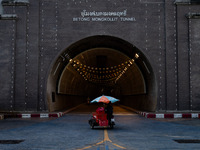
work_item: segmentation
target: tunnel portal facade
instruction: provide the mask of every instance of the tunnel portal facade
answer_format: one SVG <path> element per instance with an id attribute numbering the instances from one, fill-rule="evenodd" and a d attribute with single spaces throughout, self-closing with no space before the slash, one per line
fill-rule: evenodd
<path id="1" fill-rule="evenodd" d="M 120 99 L 120 103 L 126 105 L 134 107 L 134 108 L 155 111 L 157 103 L 156 92 L 156 85 L 153 71 L 148 61 L 143 53 L 135 46 L 121 39 L 115 37 L 105 36 L 92 36 L 78 41 L 67 48 L 59 55 L 55 61 L 49 74 L 47 85 L 47 98 L 50 109 L 65 107 L 68 105 L 74 105 L 68 101 L 72 101 L 76 103 L 84 103 L 88 98 L 91 100 L 102 95 L 109 95 Z M 59 101 L 52 101 L 52 99 L 59 99 Z M 52 98 L 52 92 L 58 94 L 53 94 L 54 98 Z M 67 103 L 66 106 L 62 104 Z"/>
<path id="2" fill-rule="evenodd" d="M 200 85 L 200 80 L 199 76 L 200 72 L 199 61 L 200 33 L 198 28 L 200 25 L 200 19 L 199 14 L 200 2 L 193 0 L 176 0 L 170 1 L 158 0 L 154 1 L 150 0 L 135 0 L 131 1 L 117 0 L 104 0 L 100 1 L 94 0 L 82 0 L 78 1 L 70 0 L 1 0 L 0 15 L 0 39 L 1 43 L 0 48 L 0 69 L 1 73 L 0 82 L 0 111 L 57 111 L 71 108 L 85 102 L 88 97 L 92 99 L 103 94 L 113 96 L 120 99 L 120 104 L 131 107 L 138 110 L 149 111 L 191 111 L 200 110 L 200 97 L 199 93 Z"/>

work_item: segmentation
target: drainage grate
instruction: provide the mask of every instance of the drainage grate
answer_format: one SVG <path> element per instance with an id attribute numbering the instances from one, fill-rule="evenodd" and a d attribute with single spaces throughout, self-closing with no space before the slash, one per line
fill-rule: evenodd
<path id="1" fill-rule="evenodd" d="M 177 139 L 173 141 L 176 141 L 174 142 L 181 143 L 200 143 L 200 140 L 198 139 Z"/>
<path id="2" fill-rule="evenodd" d="M 24 141 L 25 140 L 0 140 L 0 144 L 18 144 Z"/>

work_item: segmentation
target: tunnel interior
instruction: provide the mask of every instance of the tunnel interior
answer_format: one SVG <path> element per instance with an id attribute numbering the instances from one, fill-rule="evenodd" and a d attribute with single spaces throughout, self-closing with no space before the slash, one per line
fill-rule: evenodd
<path id="1" fill-rule="evenodd" d="M 120 99 L 119 104 L 131 107 L 138 110 L 155 111 L 157 103 L 156 92 L 156 86 L 154 74 L 150 64 L 143 53 L 133 45 L 119 38 L 107 36 L 94 36 L 92 37 L 86 38 L 76 42 L 68 47 L 58 55 L 52 65 L 48 75 L 47 86 L 47 102 L 49 111 L 57 111 L 71 108 L 86 102 L 88 98 L 91 100 L 102 95 L 108 95 Z"/>

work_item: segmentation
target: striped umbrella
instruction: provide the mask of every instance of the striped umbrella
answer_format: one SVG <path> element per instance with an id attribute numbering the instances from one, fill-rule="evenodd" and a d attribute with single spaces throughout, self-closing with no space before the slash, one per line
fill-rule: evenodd
<path id="1" fill-rule="evenodd" d="M 115 98 L 110 96 L 103 95 L 101 96 L 96 98 L 89 103 L 95 103 L 95 102 L 99 103 L 100 102 L 107 103 L 108 105 L 109 102 L 113 103 L 119 101 L 119 100 Z"/>

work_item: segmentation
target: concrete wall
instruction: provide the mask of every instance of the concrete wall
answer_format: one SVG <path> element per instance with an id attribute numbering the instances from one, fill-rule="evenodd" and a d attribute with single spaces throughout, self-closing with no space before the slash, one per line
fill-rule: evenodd
<path id="1" fill-rule="evenodd" d="M 99 1 L 95 0 L 82 1 L 66 0 L 19 0 L 15 1 L 7 0 L 2 0 L 3 12 L 0 17 L 0 90 L 0 110 L 33 111 L 48 111 L 48 104 L 46 92 L 47 79 L 51 68 L 61 53 L 70 45 L 84 38 L 96 35 L 106 35 L 120 38 L 136 46 L 146 57 L 154 72 L 156 85 L 152 88 L 156 88 L 157 94 L 157 111 L 170 110 L 200 110 L 199 102 L 200 98 L 199 94 L 200 82 L 199 75 L 200 71 L 199 64 L 199 44 L 200 35 L 198 29 L 200 24 L 199 13 L 200 3 L 187 0 L 166 1 L 162 0 L 135 0 L 131 1 L 115 0 L 103 0 Z M 106 21 L 95 21 L 94 16 L 83 16 L 84 10 L 87 12 L 113 12 L 122 13 L 120 17 L 116 14 Z M 104 20 L 107 16 L 101 16 Z"/>

